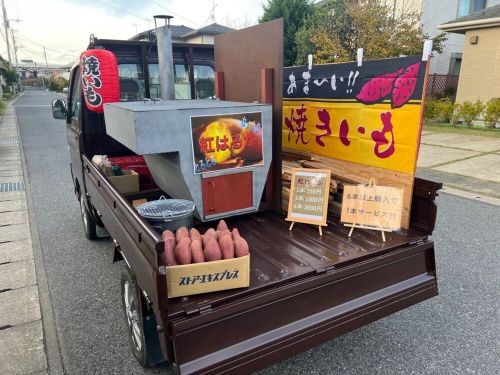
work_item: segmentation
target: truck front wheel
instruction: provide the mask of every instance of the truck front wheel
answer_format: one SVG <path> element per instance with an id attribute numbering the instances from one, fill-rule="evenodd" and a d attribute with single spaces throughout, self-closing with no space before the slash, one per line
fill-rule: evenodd
<path id="1" fill-rule="evenodd" d="M 84 230 L 85 235 L 87 239 L 92 240 L 96 240 L 98 237 L 96 231 L 96 223 L 92 216 L 85 205 L 84 200 L 84 194 L 80 194 L 80 202 L 81 214 Z"/>

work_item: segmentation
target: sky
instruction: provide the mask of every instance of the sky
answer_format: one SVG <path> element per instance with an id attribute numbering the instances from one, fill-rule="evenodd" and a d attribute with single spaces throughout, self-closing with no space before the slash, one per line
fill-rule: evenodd
<path id="1" fill-rule="evenodd" d="M 139 32 L 155 27 L 152 15 L 169 14 L 174 16 L 172 24 L 198 28 L 210 23 L 209 14 L 215 2 L 215 19 L 217 23 L 237 28 L 255 24 L 262 13 L 262 4 L 266 0 L 4 0 L 10 24 L 15 36 L 19 64 L 23 58 L 33 60 L 40 64 L 46 64 L 43 49 L 45 45 L 48 64 L 66 64 L 72 62 L 88 44 L 90 33 L 101 39 L 128 39 Z M 2 23 L 0 42 L 0 55 L 7 60 L 7 49 L 5 41 L 5 30 Z M 11 50 L 13 63 L 14 58 L 11 38 Z"/>

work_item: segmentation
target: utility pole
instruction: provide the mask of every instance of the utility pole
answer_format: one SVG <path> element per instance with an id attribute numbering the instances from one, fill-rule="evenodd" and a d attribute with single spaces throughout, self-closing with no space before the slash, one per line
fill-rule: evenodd
<path id="1" fill-rule="evenodd" d="M 47 58 L 46 50 L 45 46 L 43 47 L 45 60 L 47 69 L 48 69 L 48 65 Z"/>
<path id="2" fill-rule="evenodd" d="M 13 44 L 14 53 L 16 66 L 16 67 L 20 66 L 18 64 L 17 52 L 17 48 L 14 33 L 14 29 L 11 29 Z"/>
<path id="3" fill-rule="evenodd" d="M 12 68 L 11 55 L 10 51 L 9 32 L 8 34 L 9 22 L 7 17 L 6 8 L 5 10 L 4 0 L 2 0 L 3 19 L 5 31 L 7 50 L 8 54 L 9 68 Z"/>
<path id="4" fill-rule="evenodd" d="M 16 67 L 18 67 L 17 48 L 19 47 L 17 47 L 13 28 L 11 28 L 12 37 L 13 43 L 14 54 L 16 65 Z M 20 17 L 16 17 L 15 19 L 8 20 L 11 21 L 16 22 L 19 27 L 19 22 L 23 21 L 18 18 Z"/>

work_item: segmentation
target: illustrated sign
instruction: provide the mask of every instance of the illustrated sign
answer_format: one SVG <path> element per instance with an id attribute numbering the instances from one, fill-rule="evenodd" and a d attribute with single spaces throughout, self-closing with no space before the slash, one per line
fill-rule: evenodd
<path id="1" fill-rule="evenodd" d="M 82 89 L 83 94 L 87 108 L 94 112 L 103 112 L 103 106 L 105 103 L 118 102 L 120 98 L 119 75 L 117 61 L 115 55 L 109 51 L 101 49 L 83 51 L 80 56 L 80 66 Z"/>
<path id="2" fill-rule="evenodd" d="M 318 225 L 326 225 L 326 220 L 328 204 L 328 198 L 330 185 L 331 171 L 319 169 L 306 169 L 292 168 L 290 195 L 288 210 L 288 215 L 286 220 L 296 222 L 300 222 Z"/>
<path id="3" fill-rule="evenodd" d="M 207 116 L 191 116 L 191 125 L 193 148 L 194 171 L 196 174 L 231 168 L 236 168 L 248 166 L 263 165 L 263 143 L 262 112 L 251 113 Z"/>
<path id="4" fill-rule="evenodd" d="M 403 195 L 403 189 L 383 186 L 344 185 L 341 219 L 341 222 L 355 224 L 356 226 L 388 229 L 395 230 L 401 228 L 401 222 Z"/>
<path id="5" fill-rule="evenodd" d="M 282 141 L 283 147 L 304 151 L 342 160 L 408 173 L 414 173 L 418 149 L 421 126 L 422 98 L 427 62 L 421 60 L 421 56 L 408 57 L 369 61 L 364 61 L 362 66 L 357 67 L 357 62 L 338 64 L 315 65 L 309 70 L 307 66 L 285 68 L 283 80 L 283 110 Z"/>

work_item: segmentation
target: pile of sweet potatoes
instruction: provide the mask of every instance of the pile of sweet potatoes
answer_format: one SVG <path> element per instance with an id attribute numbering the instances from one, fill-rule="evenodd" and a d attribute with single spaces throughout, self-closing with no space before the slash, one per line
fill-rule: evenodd
<path id="1" fill-rule="evenodd" d="M 185 227 L 181 227 L 174 233 L 168 229 L 162 233 L 165 244 L 163 257 L 165 266 L 181 265 L 226 259 L 245 256 L 249 254 L 249 247 L 247 241 L 240 236 L 238 229 L 229 230 L 224 220 L 220 220 L 216 230 L 210 228 L 202 236 L 196 228 L 189 230 Z"/>

